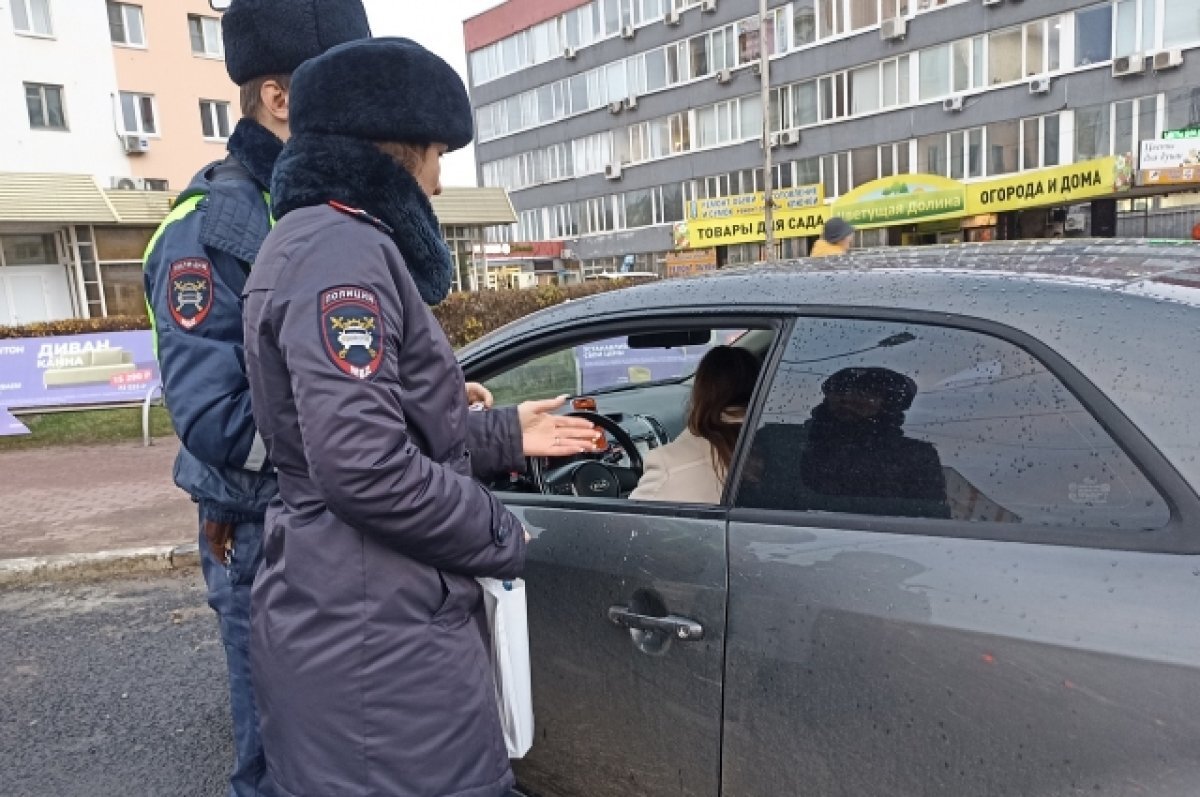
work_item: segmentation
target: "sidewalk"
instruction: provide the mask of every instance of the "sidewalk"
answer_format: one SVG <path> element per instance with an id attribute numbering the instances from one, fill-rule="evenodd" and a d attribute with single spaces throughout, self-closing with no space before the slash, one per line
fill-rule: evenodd
<path id="1" fill-rule="evenodd" d="M 149 448 L 135 442 L 83 447 L 53 447 L 0 453 L 0 560 L 25 557 L 96 553 L 106 551 L 195 543 L 197 535 L 195 506 L 170 478 L 179 442 L 172 437 L 160 438 Z"/>

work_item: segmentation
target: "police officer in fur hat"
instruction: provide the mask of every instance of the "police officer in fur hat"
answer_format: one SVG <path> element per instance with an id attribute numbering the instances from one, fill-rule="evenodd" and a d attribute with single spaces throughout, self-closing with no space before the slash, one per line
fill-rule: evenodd
<path id="1" fill-rule="evenodd" d="M 374 39 L 337 47 L 296 71 L 292 94 L 293 136 L 276 166 L 272 197 L 279 222 L 268 238 L 246 289 L 246 356 L 256 417 L 270 456 L 280 471 L 280 502 L 267 521 L 264 565 L 254 589 L 252 649 L 269 768 L 282 793 L 291 797 L 378 795 L 503 796 L 512 782 L 491 673 L 478 576 L 515 578 L 524 566 L 527 538 L 519 520 L 476 479 L 525 469 L 524 455 L 564 456 L 590 449 L 593 431 L 588 421 L 550 414 L 563 400 L 529 402 L 512 409 L 468 412 L 462 370 L 429 305 L 442 301 L 452 284 L 452 261 L 429 200 L 440 191 L 440 156 L 472 140 L 472 113 L 465 87 L 451 66 L 411 40 Z"/>
<path id="2" fill-rule="evenodd" d="M 254 423 L 244 365 L 240 299 L 247 275 L 271 226 L 268 190 L 274 165 L 289 134 L 288 91 L 291 73 L 304 62 L 333 46 L 371 35 L 361 0 L 234 0 L 222 20 L 228 74 L 241 88 L 242 117 L 228 141 L 228 157 L 199 171 L 149 244 L 145 257 L 145 289 L 155 331 L 166 402 L 182 445 L 174 470 L 175 481 L 198 504 L 202 563 L 209 603 L 217 615 L 227 658 L 236 757 L 228 794 L 239 796 L 274 794 L 262 754 L 249 662 L 250 587 L 260 563 L 264 512 L 277 491 L 276 475 Z"/>

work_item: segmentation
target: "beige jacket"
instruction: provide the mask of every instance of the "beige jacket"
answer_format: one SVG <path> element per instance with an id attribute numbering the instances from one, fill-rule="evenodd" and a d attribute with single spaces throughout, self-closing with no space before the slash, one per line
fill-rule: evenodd
<path id="1" fill-rule="evenodd" d="M 691 503 L 716 504 L 720 502 L 724 481 L 717 476 L 712 446 L 708 441 L 685 429 L 674 441 L 650 452 L 645 458 L 643 475 L 637 487 L 629 497 L 635 500 L 649 500 Z"/>

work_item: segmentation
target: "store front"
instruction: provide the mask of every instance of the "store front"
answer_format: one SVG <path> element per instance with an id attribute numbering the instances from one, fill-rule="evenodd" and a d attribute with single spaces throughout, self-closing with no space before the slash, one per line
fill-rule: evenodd
<path id="1" fill-rule="evenodd" d="M 72 272 L 64 243 L 65 235 L 63 230 L 27 230 L 20 232 L 0 232 L 0 325 L 21 325 L 74 316 L 75 298 L 72 285 Z"/>
<path id="2" fill-rule="evenodd" d="M 840 216 L 855 226 L 858 246 L 893 246 L 1059 237 L 1084 231 L 1103 236 L 1116 235 L 1115 213 L 1116 199 L 1126 195 L 1133 183 L 1132 158 L 1127 155 L 1100 158 L 998 179 L 964 182 L 927 174 L 903 174 L 871 181 L 829 202 L 824 202 L 819 185 L 801 186 L 780 193 L 783 199 L 775 199 L 774 222 L 778 258 L 803 257 L 829 217 Z M 713 248 L 722 267 L 740 262 L 755 262 L 749 256 L 762 251 L 766 230 L 761 193 L 689 203 L 687 220 L 674 225 L 675 251 Z M 1089 224 L 1071 224 L 1082 206 L 1089 215 Z"/>

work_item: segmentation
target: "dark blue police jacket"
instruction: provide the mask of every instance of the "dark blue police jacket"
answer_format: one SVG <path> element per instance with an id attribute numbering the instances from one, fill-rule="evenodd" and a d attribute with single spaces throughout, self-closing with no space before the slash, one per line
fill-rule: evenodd
<path id="1" fill-rule="evenodd" d="M 236 523 L 262 520 L 267 504 L 277 491 L 276 478 L 252 415 L 243 346 L 242 291 L 254 260 L 272 225 L 268 192 L 271 170 L 283 144 L 265 128 L 243 118 L 229 141 L 230 158 L 207 166 L 196 175 L 150 241 L 144 258 L 144 281 L 167 407 L 182 445 L 174 470 L 175 483 L 199 503 L 204 519 Z"/>

